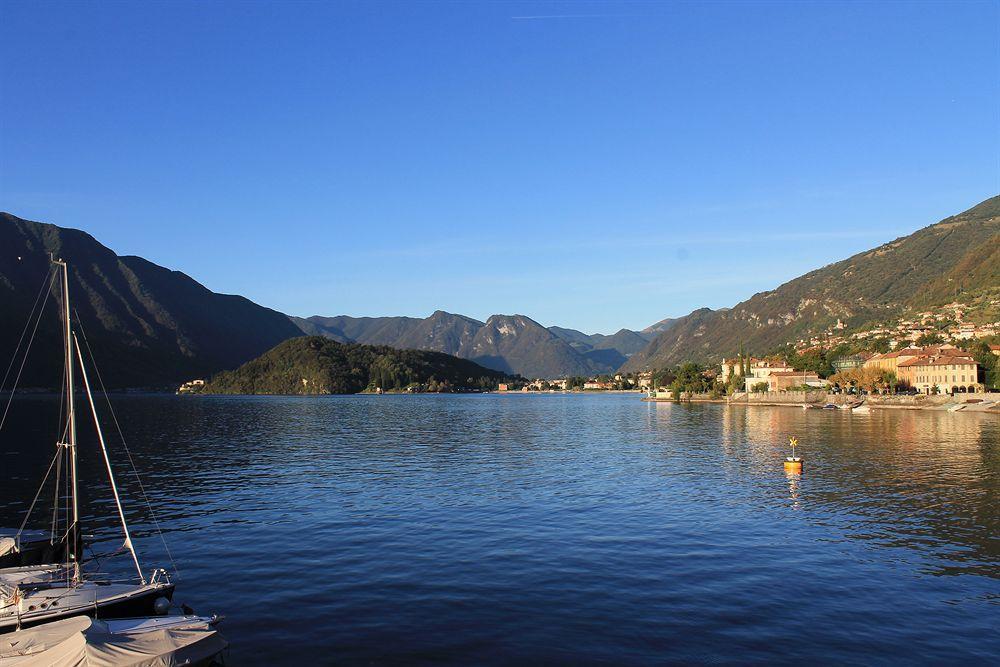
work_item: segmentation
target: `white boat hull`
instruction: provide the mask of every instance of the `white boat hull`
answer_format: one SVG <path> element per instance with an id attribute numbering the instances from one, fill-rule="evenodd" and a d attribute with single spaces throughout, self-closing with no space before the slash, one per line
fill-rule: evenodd
<path id="1" fill-rule="evenodd" d="M 153 615 L 156 600 L 160 598 L 172 599 L 174 585 L 168 582 L 154 582 L 143 584 L 107 583 L 95 581 L 68 582 L 60 577 L 61 572 L 50 567 L 41 566 L 34 568 L 11 568 L 0 571 L 0 633 L 13 631 L 19 627 L 25 628 L 78 615 L 106 618 Z"/>

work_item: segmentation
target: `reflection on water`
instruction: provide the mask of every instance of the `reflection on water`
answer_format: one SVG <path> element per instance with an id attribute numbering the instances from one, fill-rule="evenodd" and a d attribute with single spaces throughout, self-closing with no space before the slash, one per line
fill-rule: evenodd
<path id="1" fill-rule="evenodd" d="M 995 629 L 1000 622 L 1000 421 L 995 415 L 895 411 L 851 412 L 739 406 L 642 403 L 632 396 L 411 396 L 296 398 L 118 397 L 116 405 L 147 490 L 182 574 L 177 597 L 200 611 L 225 613 L 237 665 L 323 655 L 321 662 L 364 663 L 768 662 L 987 661 L 1000 651 Z M 51 456 L 56 402 L 37 396 L 15 402 L 14 422 L 0 436 L 0 462 L 6 470 L 0 496 L 0 524 L 17 522 Z M 118 545 L 114 512 L 92 441 L 82 443 L 87 525 L 102 552 Z M 113 454 L 146 567 L 167 562 L 117 442 Z M 785 475 L 782 462 L 793 434 L 806 464 L 803 475 Z"/>
<path id="2" fill-rule="evenodd" d="M 786 471 L 786 478 L 788 479 L 789 497 L 791 501 L 791 507 L 796 510 L 801 509 L 801 505 L 799 497 L 800 493 L 801 473 Z"/>

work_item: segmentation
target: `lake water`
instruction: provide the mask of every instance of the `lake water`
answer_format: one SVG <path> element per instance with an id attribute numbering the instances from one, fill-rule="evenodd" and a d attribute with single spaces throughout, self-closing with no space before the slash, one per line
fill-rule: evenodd
<path id="1" fill-rule="evenodd" d="M 223 613 L 233 664 L 603 664 L 795 662 L 950 664 L 996 663 L 1000 657 L 1000 421 L 996 415 L 887 411 L 865 415 L 804 409 L 643 403 L 634 395 L 423 395 L 290 398 L 114 397 L 115 408 L 180 574 L 176 598 L 203 613 Z M 51 457 L 58 403 L 49 397 L 16 399 L 9 424 L 0 435 L 0 525 L 16 525 Z M 81 477 L 86 483 L 87 532 L 95 533 L 98 552 L 117 547 L 113 508 L 91 439 L 81 444 Z M 111 447 L 145 569 L 169 564 L 118 443 Z M 787 478 L 781 464 L 789 435 L 797 435 L 807 468 L 802 478 Z"/>

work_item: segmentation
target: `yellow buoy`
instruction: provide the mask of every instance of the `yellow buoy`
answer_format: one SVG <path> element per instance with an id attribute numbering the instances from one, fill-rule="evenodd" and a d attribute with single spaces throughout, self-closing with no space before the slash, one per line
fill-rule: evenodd
<path id="1" fill-rule="evenodd" d="M 796 437 L 790 437 L 789 442 L 791 449 L 792 455 L 786 458 L 784 462 L 784 470 L 788 473 L 801 473 L 803 468 L 803 461 L 801 457 L 795 457 L 795 448 L 798 443 Z"/>
<path id="2" fill-rule="evenodd" d="M 803 469 L 803 462 L 801 458 L 797 457 L 787 457 L 784 462 L 784 470 L 789 473 L 801 473 Z"/>

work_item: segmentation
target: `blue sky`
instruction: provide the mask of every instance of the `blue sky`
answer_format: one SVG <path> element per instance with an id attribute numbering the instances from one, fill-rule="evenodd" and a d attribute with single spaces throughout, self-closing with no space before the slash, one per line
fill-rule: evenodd
<path id="1" fill-rule="evenodd" d="M 239 294 L 291 314 L 426 315 L 438 308 L 482 318 L 496 312 L 528 314 L 542 323 L 602 332 L 638 327 L 703 306 L 725 307 L 810 270 L 937 221 L 1000 192 L 1000 2 L 727 3 L 284 2 L 30 3 L 5 0 L 0 15 L 0 208 L 20 216 L 86 230 L 121 254 L 136 254 L 191 275 L 213 290 Z"/>

